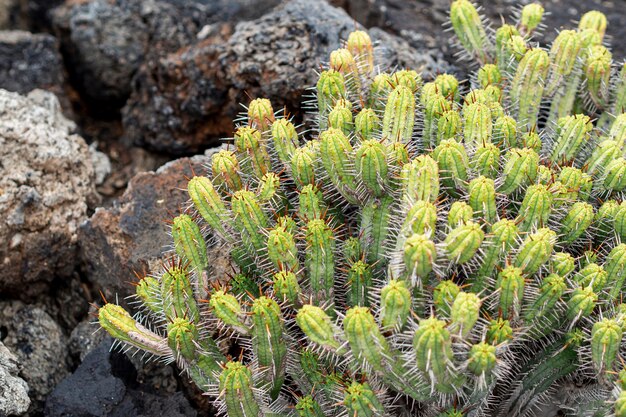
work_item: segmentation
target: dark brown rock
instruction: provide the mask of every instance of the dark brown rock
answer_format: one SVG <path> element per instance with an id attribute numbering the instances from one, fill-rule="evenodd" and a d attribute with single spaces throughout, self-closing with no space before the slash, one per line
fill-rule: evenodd
<path id="1" fill-rule="evenodd" d="M 53 11 L 53 25 L 62 42 L 64 52 L 68 60 L 69 70 L 81 93 L 93 102 L 102 105 L 110 106 L 114 109 L 122 105 L 130 93 L 132 77 L 144 60 L 154 59 L 193 43 L 199 30 L 206 24 L 223 21 L 225 22 L 258 16 L 275 5 L 279 0 L 265 0 L 252 6 L 251 0 L 84 0 L 78 1 L 70 0 Z"/>
<path id="2" fill-rule="evenodd" d="M 271 99 L 275 109 L 286 107 L 291 114 L 302 115 L 302 98 L 307 88 L 314 85 L 317 77 L 316 72 L 332 50 L 336 49 L 355 27 L 354 20 L 342 10 L 331 6 L 323 0 L 291 0 L 255 21 L 239 23 L 232 35 L 226 41 L 216 26 L 206 27 L 202 32 L 207 38 L 179 51 L 143 66 L 135 79 L 131 96 L 122 114 L 127 137 L 136 143 L 161 152 L 186 153 L 194 152 L 215 144 L 218 138 L 232 135 L 232 118 L 242 109 L 240 103 L 248 103 L 251 97 L 265 97 Z M 415 50 L 401 39 L 379 31 L 375 37 L 381 41 L 380 48 L 386 50 L 385 64 L 411 67 L 432 66 L 433 58 Z"/>
<path id="3" fill-rule="evenodd" d="M 155 172 L 140 173 L 131 180 L 127 190 L 111 208 L 98 208 L 91 218 L 81 226 L 79 234 L 80 255 L 87 278 L 110 300 L 118 299 L 123 303 L 123 297 L 133 292 L 132 282 L 136 281 L 135 273 L 142 274 L 157 270 L 167 257 L 171 247 L 168 221 L 186 207 L 187 196 L 185 191 L 187 179 L 195 173 L 204 173 L 203 167 L 209 160 L 209 156 L 198 156 L 191 158 L 182 158 L 167 164 Z M 213 263 L 218 265 L 223 259 Z"/>

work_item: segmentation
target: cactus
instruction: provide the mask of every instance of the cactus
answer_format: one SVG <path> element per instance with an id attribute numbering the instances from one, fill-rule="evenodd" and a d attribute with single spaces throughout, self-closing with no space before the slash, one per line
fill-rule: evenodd
<path id="1" fill-rule="evenodd" d="M 575 386 L 580 393 L 568 415 L 626 415 L 626 372 L 623 368 L 625 319 L 626 242 L 625 67 L 616 68 L 604 38 L 608 22 L 600 12 L 585 13 L 576 29 L 564 29 L 546 50 L 531 40 L 541 33 L 544 8 L 534 3 L 519 10 L 517 21 L 494 30 L 469 0 L 453 0 L 450 11 L 450 24 L 467 58 L 476 60 L 476 73 L 464 84 L 448 73 L 424 80 L 415 70 L 386 71 L 366 31 L 350 33 L 344 48 L 330 53 L 328 70 L 322 71 L 315 87 L 317 110 L 311 117 L 315 128 L 303 131 L 264 99 L 252 100 L 234 133 L 234 151 L 223 150 L 213 155 L 208 174 L 191 177 L 188 186 L 190 205 L 172 221 L 173 260 L 136 285 L 136 298 L 143 307 L 134 317 L 118 305 L 106 304 L 99 311 L 99 324 L 121 343 L 175 363 L 213 400 L 222 416 L 527 416 L 560 387 Z M 234 276 L 213 278 L 206 248 L 217 241 L 232 264 Z M 238 360 L 230 359 L 231 352 L 241 352 Z"/>

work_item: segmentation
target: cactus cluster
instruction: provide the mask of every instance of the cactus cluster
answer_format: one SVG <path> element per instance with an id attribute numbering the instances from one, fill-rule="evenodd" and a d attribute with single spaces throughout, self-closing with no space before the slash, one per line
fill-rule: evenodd
<path id="1" fill-rule="evenodd" d="M 173 255 L 170 261 L 135 286 L 141 311 L 133 316 L 113 303 L 99 309 L 99 324 L 122 343 L 176 363 L 200 388 L 210 394 L 222 414 L 231 417 L 504 416 L 531 415 L 557 390 L 561 408 L 570 416 L 626 416 L 626 374 L 622 341 L 626 325 L 626 304 L 621 303 L 626 287 L 626 164 L 624 143 L 626 139 L 626 67 L 617 69 L 605 44 L 606 17 L 594 10 L 581 17 L 577 29 L 561 31 L 547 51 L 536 42 L 544 10 L 538 3 L 525 6 L 515 14 L 516 23 L 493 29 L 468 0 L 453 1 L 449 21 L 464 55 L 477 69 L 465 83 L 446 73 L 425 80 L 415 71 L 386 69 L 366 32 L 354 31 L 320 74 L 311 103 L 314 126 L 305 131 L 264 99 L 253 99 L 234 134 L 231 148 L 214 153 L 206 176 L 195 176 L 188 182 L 189 208 L 172 220 Z M 213 276 L 206 253 L 208 245 L 221 245 L 233 264 L 232 276 Z"/>

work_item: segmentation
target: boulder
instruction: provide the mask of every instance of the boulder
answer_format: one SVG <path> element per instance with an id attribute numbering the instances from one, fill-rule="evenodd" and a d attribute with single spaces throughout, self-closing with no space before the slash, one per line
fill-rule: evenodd
<path id="1" fill-rule="evenodd" d="M 94 171 L 88 148 L 83 139 L 71 133 L 76 127 L 61 114 L 57 99 L 53 94 L 36 89 L 26 96 L 0 89 L 0 261 L 4 271 L 0 279 L 0 292 L 6 297 L 11 296 L 23 299 L 31 299 L 45 292 L 54 277 L 70 277 L 76 266 L 76 243 L 78 227 L 87 217 L 88 206 L 97 202 L 94 184 Z"/>
<path id="2" fill-rule="evenodd" d="M 178 159 L 163 166 L 156 171 L 137 174 L 130 182 L 128 188 L 121 198 L 108 208 L 98 208 L 89 220 L 80 227 L 79 237 L 80 245 L 80 258 L 83 263 L 85 275 L 111 302 L 117 298 L 120 302 L 124 302 L 123 298 L 133 292 L 132 282 L 137 280 L 136 274 L 140 276 L 159 269 L 171 254 L 172 245 L 168 221 L 186 207 L 188 198 L 185 190 L 187 181 L 194 173 L 203 174 L 210 155 L 214 150 L 204 155 Z M 224 258 L 217 249 L 211 249 L 216 260 L 211 262 L 217 274 L 223 274 L 226 267 Z"/>
<path id="3" fill-rule="evenodd" d="M 275 109 L 283 108 L 301 118 L 304 111 L 302 105 L 307 88 L 314 86 L 317 80 L 316 72 L 328 58 L 331 51 L 337 48 L 357 26 L 352 18 L 341 9 L 331 6 L 324 0 L 291 0 L 256 20 L 239 23 L 227 41 L 215 26 L 209 26 L 202 30 L 202 39 L 192 45 L 143 65 L 136 76 L 130 98 L 123 110 L 123 121 L 127 138 L 156 151 L 182 154 L 194 152 L 216 144 L 220 137 L 232 135 L 232 120 L 252 98 L 265 97 L 271 100 Z M 403 40 L 378 30 L 373 35 L 379 42 L 379 50 L 384 52 L 383 65 L 415 68 L 426 67 L 435 72 L 440 70 L 432 56 L 412 48 Z"/>
<path id="4" fill-rule="evenodd" d="M 7 335 L 3 342 L 13 353 L 22 367 L 19 375 L 27 382 L 29 389 L 29 395 L 31 402 L 29 412 L 34 414 L 41 410 L 47 396 L 68 373 L 68 359 L 67 340 L 60 326 L 42 309 L 33 305 L 26 305 L 18 301 L 0 302 L 0 321 L 7 330 Z"/>
<path id="5" fill-rule="evenodd" d="M 28 386 L 26 382 L 17 375 L 22 370 L 22 366 L 17 357 L 0 341 L 0 416 L 19 415 L 23 415 L 28 409 L 30 404 L 30 400 L 28 396 Z"/>

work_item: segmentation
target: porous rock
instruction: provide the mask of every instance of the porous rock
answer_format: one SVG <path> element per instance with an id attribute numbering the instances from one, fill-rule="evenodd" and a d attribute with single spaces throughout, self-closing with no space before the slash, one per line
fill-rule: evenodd
<path id="1" fill-rule="evenodd" d="M 24 304 L 18 301 L 0 302 L 0 322 L 7 328 L 7 335 L 3 342 L 14 354 L 22 367 L 20 375 L 28 384 L 31 403 L 29 412 L 35 413 L 41 409 L 47 396 L 54 388 L 68 373 L 68 363 L 67 340 L 60 326 L 43 310 L 37 306 Z"/>
<path id="2" fill-rule="evenodd" d="M 112 342 L 111 337 L 107 337 L 88 354 L 75 372 L 60 383 L 49 397 L 46 403 L 44 415 L 48 417 L 112 417 L 136 416 L 149 417 L 165 416 L 180 417 L 197 415 L 186 398 L 180 392 L 170 395 L 148 389 L 138 382 L 136 370 L 125 355 L 117 350 L 110 350 Z"/>
<path id="3" fill-rule="evenodd" d="M 193 42 L 198 32 L 204 25 L 215 22 L 223 22 L 256 16 L 276 4 L 279 0 L 266 0 L 254 3 L 250 0 L 113 0 L 86 0 L 82 1 L 67 1 L 52 12 L 55 30 L 62 40 L 64 50 L 70 63 L 69 69 L 84 94 L 93 101 L 120 106 L 130 92 L 132 77 L 144 60 L 165 55 Z"/>
<path id="4" fill-rule="evenodd" d="M 328 58 L 330 52 L 338 47 L 358 25 L 341 9 L 331 6 L 324 0 L 290 0 L 257 20 L 239 23 L 227 41 L 210 27 L 202 31 L 209 35 L 192 45 L 142 66 L 133 84 L 133 91 L 123 113 L 126 136 L 138 144 L 160 152 L 189 153 L 213 145 L 218 138 L 232 135 L 232 119 L 243 109 L 239 103 L 248 103 L 251 97 L 265 97 L 271 99 L 275 109 L 286 108 L 290 113 L 302 116 L 303 93 L 317 81 L 316 72 Z M 385 63 L 392 67 L 432 67 L 433 58 L 412 48 L 404 41 L 378 30 L 373 36 L 380 41 L 379 49 L 385 53 Z"/>
<path id="5" fill-rule="evenodd" d="M 25 94 L 35 89 L 44 89 L 57 95 L 66 114 L 70 114 L 71 108 L 69 99 L 65 92 L 63 60 L 58 49 L 58 42 L 53 36 L 41 33 L 35 34 L 26 31 L 16 30 L 0 31 L 0 88 L 10 91 Z"/>
<path id="6" fill-rule="evenodd" d="M 0 89 L 0 262 L 4 271 L 0 278 L 0 291 L 3 295 L 26 299 L 32 298 L 44 292 L 54 277 L 69 277 L 74 270 L 76 258 L 76 240 L 78 227 L 87 217 L 88 205 L 97 201 L 94 185 L 94 172 L 87 146 L 81 137 L 71 133 L 76 127 L 61 114 L 57 99 L 53 94 L 36 89 L 26 97 Z"/>
<path id="7" fill-rule="evenodd" d="M 171 239 L 168 222 L 173 217 L 186 208 L 188 197 L 185 190 L 187 181 L 194 174 L 204 174 L 206 165 L 215 149 L 203 155 L 175 160 L 163 166 L 156 171 L 137 174 L 130 182 L 128 188 L 120 199 L 108 208 L 98 208 L 89 220 L 80 227 L 80 253 L 86 276 L 97 288 L 102 290 L 107 299 L 124 302 L 123 298 L 133 292 L 132 282 L 136 281 L 137 277 L 152 271 L 158 271 L 171 255 Z M 218 249 L 211 248 L 209 256 L 213 256 L 212 265 L 217 275 L 223 275 L 226 267 Z"/>
<path id="8" fill-rule="evenodd" d="M 21 415 L 25 413 L 28 409 L 30 404 L 30 400 L 28 396 L 28 384 L 21 378 L 18 375 L 22 367 L 16 356 L 0 341 L 0 416 Z"/>

